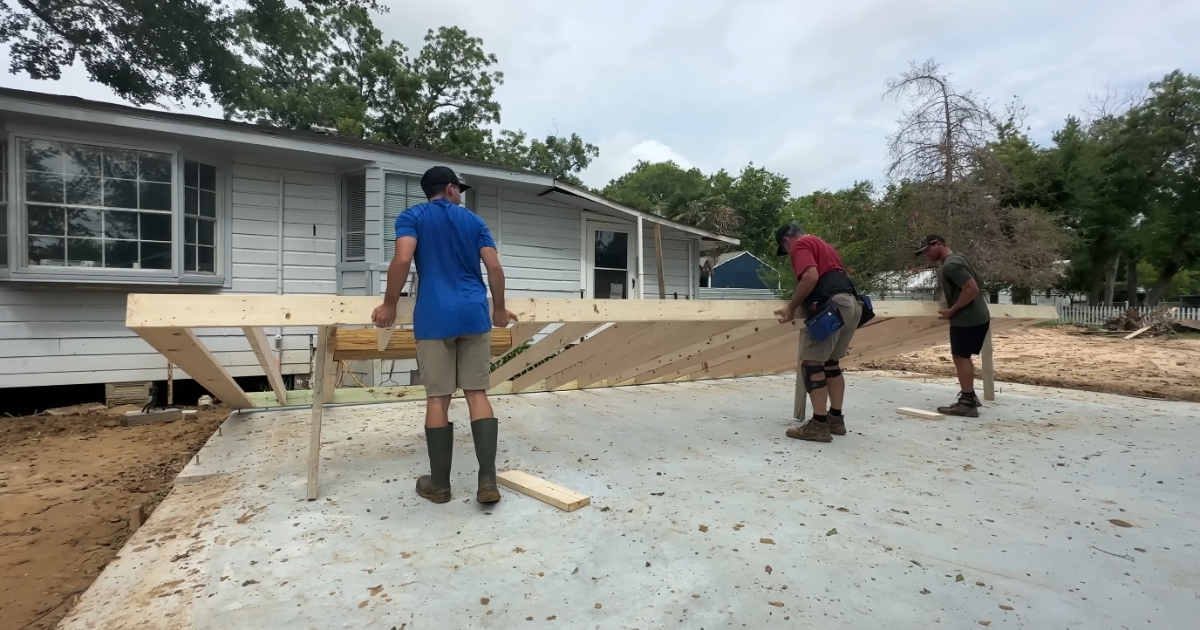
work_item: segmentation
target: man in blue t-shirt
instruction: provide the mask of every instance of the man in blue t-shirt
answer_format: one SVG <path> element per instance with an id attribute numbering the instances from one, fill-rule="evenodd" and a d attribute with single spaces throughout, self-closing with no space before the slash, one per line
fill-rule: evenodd
<path id="1" fill-rule="evenodd" d="M 450 399 L 457 389 L 463 389 L 467 401 L 479 470 L 478 502 L 485 503 L 499 502 L 495 463 L 499 425 L 486 395 L 490 378 L 490 328 L 505 327 L 517 318 L 505 308 L 503 275 L 496 246 L 483 219 L 461 206 L 462 193 L 469 189 L 450 168 L 440 166 L 429 169 L 420 181 L 428 201 L 403 211 L 395 220 L 396 251 L 387 273 L 387 287 L 383 303 L 373 311 L 372 319 L 377 327 L 390 328 L 395 323 L 396 305 L 415 259 L 420 282 L 413 319 L 419 375 L 426 391 L 426 440 L 432 474 L 419 477 L 416 488 L 419 495 L 436 503 L 446 503 L 451 499 L 450 478 L 453 447 L 453 427 L 448 418 Z M 481 259 L 487 270 L 492 299 L 491 313 L 480 268 Z"/>

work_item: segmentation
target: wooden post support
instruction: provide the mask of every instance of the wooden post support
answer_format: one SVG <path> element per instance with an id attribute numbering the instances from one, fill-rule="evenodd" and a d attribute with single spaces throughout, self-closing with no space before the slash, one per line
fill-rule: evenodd
<path id="1" fill-rule="evenodd" d="M 264 372 L 280 405 L 283 406 L 287 404 L 286 398 L 287 394 L 286 387 L 281 374 L 279 365 L 276 361 L 263 328 L 259 327 L 244 327 L 243 332 L 260 365 Z"/>
<path id="2" fill-rule="evenodd" d="M 659 292 L 659 299 L 664 300 L 666 296 L 663 248 L 661 234 L 661 225 L 656 221 L 653 226 L 657 268 L 657 276 Z"/>
<path id="3" fill-rule="evenodd" d="M 167 373 L 167 405 L 170 406 L 174 404 L 173 395 L 173 363 L 168 360 Z"/>
<path id="4" fill-rule="evenodd" d="M 985 401 L 995 401 L 994 382 L 993 349 L 992 334 L 990 326 L 981 353 L 983 389 L 983 397 Z"/>
<path id="5" fill-rule="evenodd" d="M 804 375 L 801 354 L 803 348 L 804 336 L 802 333 L 797 342 L 796 377 L 794 396 L 793 417 L 802 421 L 806 418 L 807 398 L 807 392 L 804 385 Z"/>
<path id="6" fill-rule="evenodd" d="M 333 326 L 322 326 L 317 329 L 316 354 L 313 371 L 313 395 L 310 436 L 307 489 L 307 499 L 311 501 L 318 497 L 318 477 L 320 457 L 322 415 L 326 391 L 333 390 L 328 373 L 333 357 L 331 345 Z"/>

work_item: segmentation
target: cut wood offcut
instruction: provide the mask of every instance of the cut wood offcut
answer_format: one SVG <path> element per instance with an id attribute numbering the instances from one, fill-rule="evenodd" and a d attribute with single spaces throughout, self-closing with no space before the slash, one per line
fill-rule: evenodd
<path id="1" fill-rule="evenodd" d="M 590 504 L 590 497 L 520 471 L 513 470 L 499 473 L 497 479 L 499 484 L 568 512 L 573 511 Z"/>
<path id="2" fill-rule="evenodd" d="M 424 389 L 418 386 L 337 389 L 337 366 L 341 361 L 410 358 L 416 354 L 411 329 L 372 330 L 371 315 L 379 300 L 378 296 L 132 294 L 128 296 L 126 325 L 230 408 L 313 404 L 308 497 L 316 498 L 323 403 L 342 402 L 392 402 L 424 399 Z M 774 312 L 781 305 L 778 301 L 616 300 L 508 298 L 505 306 L 518 317 L 518 325 L 492 331 L 492 355 L 507 359 L 492 372 L 489 394 L 500 395 L 740 377 L 795 371 L 800 323 L 778 324 Z M 876 320 L 856 332 L 849 354 L 841 361 L 845 367 L 944 343 L 948 338 L 947 323 L 939 318 L 935 302 L 881 301 L 875 304 Z M 290 328 L 316 329 L 314 391 L 286 391 L 264 330 Z M 232 328 L 242 330 L 272 386 L 272 391 L 246 393 L 228 372 L 221 358 L 207 349 L 195 329 Z M 1054 306 L 990 305 L 994 330 L 999 331 L 1057 318 Z M 411 326 L 415 301 L 406 297 L 397 304 L 396 327 Z M 797 383 L 797 410 L 805 396 L 801 383 Z M 989 391 L 991 371 L 985 368 L 985 391 Z"/>
<path id="3" fill-rule="evenodd" d="M 944 414 L 913 408 L 902 407 L 897 409 L 897 412 L 901 414 L 926 419 L 938 420 L 944 418 Z"/>

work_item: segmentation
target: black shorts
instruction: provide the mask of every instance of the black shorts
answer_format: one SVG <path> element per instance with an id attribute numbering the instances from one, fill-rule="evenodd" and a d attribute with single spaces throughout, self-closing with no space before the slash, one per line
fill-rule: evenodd
<path id="1" fill-rule="evenodd" d="M 990 326 L 990 322 L 975 326 L 950 326 L 950 343 L 952 356 L 968 358 L 981 352 Z"/>

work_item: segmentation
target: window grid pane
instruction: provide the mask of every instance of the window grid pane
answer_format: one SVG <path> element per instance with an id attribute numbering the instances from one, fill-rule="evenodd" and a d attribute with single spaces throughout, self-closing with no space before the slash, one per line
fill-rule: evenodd
<path id="1" fill-rule="evenodd" d="M 174 225 L 172 215 L 173 161 L 170 154 L 50 141 L 24 140 L 21 154 L 28 240 L 28 264 L 32 266 L 59 266 L 170 270 L 172 263 Z"/>
<path id="2" fill-rule="evenodd" d="M 203 273 L 215 273 L 215 250 L 217 206 L 216 167 L 188 160 L 184 164 L 185 179 L 184 186 L 184 228 L 185 232 L 184 247 L 184 270 L 188 272 Z"/>
<path id="3" fill-rule="evenodd" d="M 0 268 L 6 268 L 8 264 L 8 191 L 7 187 L 8 181 L 7 140 L 0 140 Z"/>

